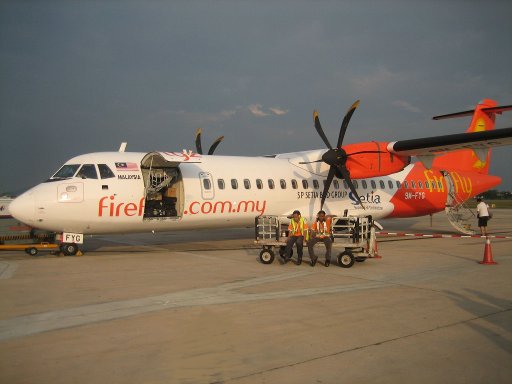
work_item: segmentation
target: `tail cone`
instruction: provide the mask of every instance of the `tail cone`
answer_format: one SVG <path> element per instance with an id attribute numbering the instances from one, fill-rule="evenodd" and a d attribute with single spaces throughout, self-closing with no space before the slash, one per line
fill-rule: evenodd
<path id="1" fill-rule="evenodd" d="M 479 264 L 492 265 L 497 264 L 497 262 L 494 262 L 492 256 L 492 252 L 491 245 L 489 237 L 486 237 L 486 241 L 484 255 L 483 260 L 479 262 Z"/>

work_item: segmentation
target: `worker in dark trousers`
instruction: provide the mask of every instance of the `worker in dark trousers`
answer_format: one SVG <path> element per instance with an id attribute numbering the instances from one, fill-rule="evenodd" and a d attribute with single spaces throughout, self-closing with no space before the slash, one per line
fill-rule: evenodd
<path id="1" fill-rule="evenodd" d="M 297 260 L 296 264 L 300 265 L 302 261 L 303 251 L 304 238 L 308 233 L 307 228 L 308 230 L 307 224 L 304 219 L 301 215 L 300 211 L 295 210 L 292 217 L 291 221 L 289 225 L 289 234 L 286 247 L 285 254 L 284 262 L 287 263 L 291 258 L 292 249 L 294 244 L 296 244 L 297 254 Z"/>
<path id="2" fill-rule="evenodd" d="M 311 261 L 310 262 L 310 266 L 315 266 L 318 259 L 314 252 L 314 245 L 318 242 L 323 242 L 326 248 L 325 261 L 325 267 L 329 267 L 330 263 L 332 244 L 331 236 L 332 228 L 332 217 L 326 217 L 325 211 L 322 210 L 317 213 L 317 220 L 312 224 L 311 229 L 311 238 L 308 242 L 308 249 Z"/>

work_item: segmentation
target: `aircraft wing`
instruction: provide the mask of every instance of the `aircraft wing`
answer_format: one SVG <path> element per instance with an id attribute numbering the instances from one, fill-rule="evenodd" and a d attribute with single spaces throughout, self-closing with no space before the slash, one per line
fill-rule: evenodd
<path id="1" fill-rule="evenodd" d="M 466 149 L 473 149 L 478 155 L 478 151 L 485 151 L 489 148 L 508 145 L 512 145 L 512 128 L 505 128 L 486 131 L 464 133 L 447 135 L 390 142 L 387 147 L 389 152 L 402 156 L 433 156 L 457 150 Z"/>

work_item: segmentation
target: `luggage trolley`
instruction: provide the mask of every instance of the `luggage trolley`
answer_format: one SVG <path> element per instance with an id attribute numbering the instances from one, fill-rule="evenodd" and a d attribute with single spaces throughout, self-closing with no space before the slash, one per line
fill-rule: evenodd
<path id="1" fill-rule="evenodd" d="M 346 249 L 337 256 L 338 265 L 345 268 L 351 268 L 356 260 L 358 262 L 363 262 L 368 258 L 375 257 L 376 253 L 375 244 L 376 240 L 375 227 L 371 216 L 347 216 L 343 217 L 334 217 L 332 226 L 333 236 L 337 244 Z"/>
<path id="2" fill-rule="evenodd" d="M 336 216 L 332 218 L 332 237 L 336 245 L 346 249 L 337 256 L 338 265 L 345 268 L 351 268 L 355 262 L 363 262 L 368 258 L 375 257 L 375 243 L 376 239 L 375 230 L 371 216 Z M 290 218 L 286 216 L 274 216 L 267 215 L 255 217 L 255 244 L 263 246 L 259 255 L 260 261 L 264 264 L 271 264 L 275 258 L 274 248 L 279 246 L 279 254 L 284 257 Z"/>

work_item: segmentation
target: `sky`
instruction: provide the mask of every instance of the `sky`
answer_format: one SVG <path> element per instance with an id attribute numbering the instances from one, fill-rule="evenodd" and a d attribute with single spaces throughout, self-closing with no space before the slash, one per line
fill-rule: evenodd
<path id="1" fill-rule="evenodd" d="M 378 140 L 391 141 L 464 132 L 471 118 L 432 121 L 432 116 L 472 109 L 481 99 L 492 98 L 502 105 L 512 105 L 512 1 L 120 1 L 0 1 L 0 193 L 19 193 L 50 177 L 67 159 L 83 153 L 118 150 L 120 143 L 126 140 L 130 152 L 193 150 L 195 129 L 203 127 L 203 149 L 221 134 L 226 137 L 215 153 L 225 155 L 259 155 L 325 148 L 313 127 L 313 109 L 317 109 L 327 136 L 335 143 L 343 115 L 357 98 L 362 102 L 353 116 L 344 143 Z M 490 172 L 503 178 L 502 190 L 512 190 L 512 147 L 494 149 Z M 512 127 L 512 111 L 497 117 L 497 128 Z"/>

